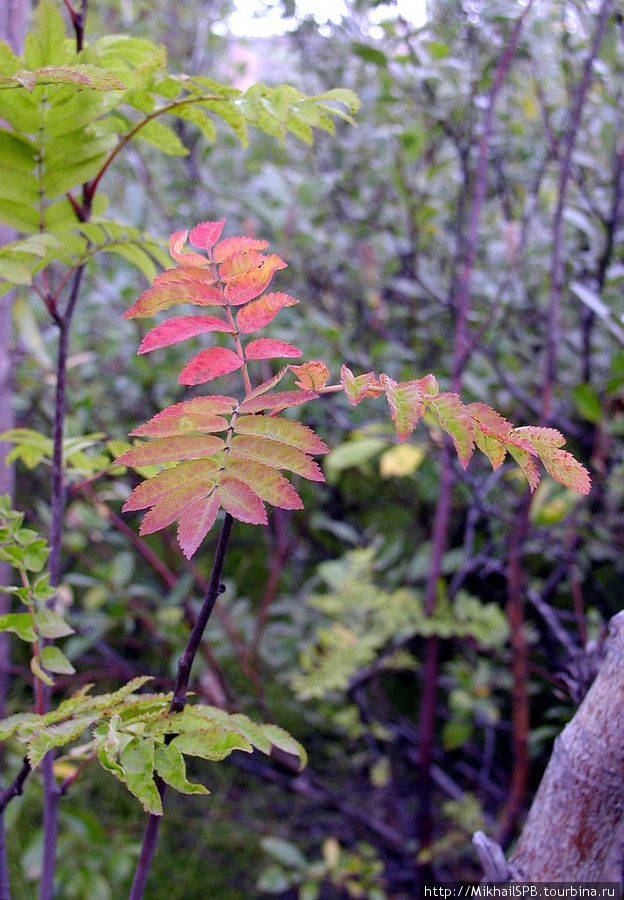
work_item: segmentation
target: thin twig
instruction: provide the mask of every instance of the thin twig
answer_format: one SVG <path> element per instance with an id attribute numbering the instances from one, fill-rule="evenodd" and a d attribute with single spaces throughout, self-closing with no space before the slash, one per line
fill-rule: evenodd
<path id="1" fill-rule="evenodd" d="M 230 514 L 226 512 L 217 545 L 211 573 L 205 598 L 190 635 L 185 649 L 180 659 L 169 712 L 180 712 L 185 708 L 191 668 L 201 642 L 206 627 L 219 595 L 223 590 L 221 582 L 226 555 L 232 529 L 233 520 Z M 143 839 L 142 848 L 128 900 L 142 900 L 158 839 L 160 816 L 149 815 Z M 155 780 L 162 800 L 166 790 L 166 784 L 157 776 Z"/>

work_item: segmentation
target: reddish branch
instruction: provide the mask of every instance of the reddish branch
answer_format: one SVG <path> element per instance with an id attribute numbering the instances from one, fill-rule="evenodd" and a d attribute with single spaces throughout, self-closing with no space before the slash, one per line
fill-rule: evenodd
<path id="1" fill-rule="evenodd" d="M 557 355 L 560 339 L 560 311 L 564 277 L 563 242 L 563 217 L 571 173 L 572 159 L 584 106 L 592 79 L 594 63 L 601 45 L 608 17 L 611 11 L 611 0 L 603 0 L 600 10 L 592 44 L 586 60 L 582 77 L 574 93 L 573 101 L 560 158 L 557 204 L 553 222 L 553 247 L 551 260 L 550 285 L 550 297 L 548 315 L 548 327 L 542 386 L 542 420 L 547 421 L 551 411 L 553 389 L 555 384 Z"/>
<path id="2" fill-rule="evenodd" d="M 192 630 L 186 647 L 180 659 L 169 712 L 180 712 L 185 708 L 191 668 L 201 642 L 206 627 L 219 595 L 223 589 L 221 582 L 226 555 L 232 529 L 233 520 L 229 513 L 226 513 L 219 537 L 207 590 L 203 603 Z M 157 844 L 160 820 L 161 816 L 149 815 L 141 851 L 129 897 L 129 900 L 142 900 L 149 872 Z M 163 781 L 157 776 L 156 781 L 161 798 L 164 798 L 166 787 Z"/>
<path id="3" fill-rule="evenodd" d="M 460 274 L 452 292 L 451 304 L 456 313 L 452 370 L 452 387 L 455 392 L 460 390 L 462 373 L 466 363 L 469 346 L 468 323 L 470 311 L 470 286 L 478 242 L 479 222 L 487 188 L 487 165 L 497 99 L 517 49 L 521 31 L 532 4 L 530 0 L 515 24 L 512 34 L 498 62 L 488 100 L 487 108 L 479 141 L 479 152 L 475 184 Z M 435 733 L 435 716 L 438 672 L 438 640 L 434 637 L 426 641 L 420 721 L 420 757 L 422 774 L 420 789 L 421 816 L 420 829 L 421 848 L 428 846 L 431 839 L 430 788 L 429 772 Z M 425 608 L 427 615 L 432 615 L 435 610 L 442 558 L 447 547 L 454 479 L 451 454 L 447 450 L 443 462 L 433 530 L 431 564 L 428 577 Z M 464 191 L 469 187 L 466 180 Z"/>

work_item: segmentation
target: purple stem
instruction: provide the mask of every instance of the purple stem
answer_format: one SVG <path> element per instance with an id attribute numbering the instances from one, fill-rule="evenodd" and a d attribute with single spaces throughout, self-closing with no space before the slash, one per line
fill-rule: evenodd
<path id="1" fill-rule="evenodd" d="M 226 512 L 217 544 L 211 573 L 204 600 L 198 616 L 191 631 L 185 650 L 180 658 L 169 713 L 180 712 L 185 708 L 191 668 L 201 642 L 206 627 L 222 588 L 221 581 L 226 555 L 233 524 L 232 516 Z M 147 880 L 157 845 L 161 816 L 149 815 L 143 839 L 142 847 L 128 900 L 142 900 Z M 165 794 L 166 784 L 157 776 L 155 780 L 162 800 Z"/>

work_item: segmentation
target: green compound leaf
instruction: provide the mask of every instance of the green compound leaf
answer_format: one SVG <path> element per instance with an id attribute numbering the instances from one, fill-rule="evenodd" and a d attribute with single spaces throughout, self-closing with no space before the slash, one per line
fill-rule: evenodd
<path id="1" fill-rule="evenodd" d="M 197 719 L 194 723 L 196 727 L 177 736 L 171 743 L 186 755 L 211 760 L 219 761 L 229 756 L 235 749 L 250 753 L 253 749 L 250 742 L 239 733 L 226 730 L 201 719 Z"/>
<path id="2" fill-rule="evenodd" d="M 55 646 L 47 646 L 42 648 L 41 653 L 41 663 L 46 669 L 54 673 L 61 674 L 75 674 L 75 669 L 69 660 L 61 650 Z"/>
<path id="3" fill-rule="evenodd" d="M 75 718 L 63 723 L 51 725 L 41 729 L 29 743 L 27 754 L 31 766 L 35 768 L 49 751 L 63 746 L 77 739 L 99 718 L 94 715 Z"/>
<path id="4" fill-rule="evenodd" d="M 33 619 L 31 613 L 11 613 L 0 616 L 0 632 L 10 632 L 14 633 L 22 640 L 30 643 L 36 640 L 36 635 L 33 626 Z"/>
<path id="5" fill-rule="evenodd" d="M 187 794 L 210 794 L 209 790 L 202 784 L 188 782 L 186 775 L 186 768 L 184 758 L 180 750 L 175 744 L 156 746 L 154 754 L 154 763 L 156 771 L 165 782 L 179 792 Z"/>
<path id="6" fill-rule="evenodd" d="M 75 85 L 99 91 L 126 90 L 126 85 L 100 67 L 92 65 L 60 65 L 58 66 L 44 66 L 33 70 L 23 69 L 10 76 L 0 76 L 0 90 L 19 87 L 24 87 L 31 93 L 36 85 Z"/>
<path id="7" fill-rule="evenodd" d="M 132 738 L 120 753 L 120 762 L 124 778 L 129 791 L 137 797 L 146 812 L 155 815 L 162 815 L 163 811 L 161 798 L 153 776 L 155 758 L 154 739 Z"/>

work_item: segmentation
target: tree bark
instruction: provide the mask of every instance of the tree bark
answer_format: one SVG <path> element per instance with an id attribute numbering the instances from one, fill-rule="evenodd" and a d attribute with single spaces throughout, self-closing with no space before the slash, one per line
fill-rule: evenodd
<path id="1" fill-rule="evenodd" d="M 606 656 L 595 680 L 574 717 L 555 742 L 553 753 L 542 780 L 522 833 L 510 862 L 510 871 L 514 881 L 607 881 L 620 879 L 624 857 L 624 831 L 622 827 L 622 811 L 624 807 L 624 627 L 624 610 L 611 619 Z"/>

